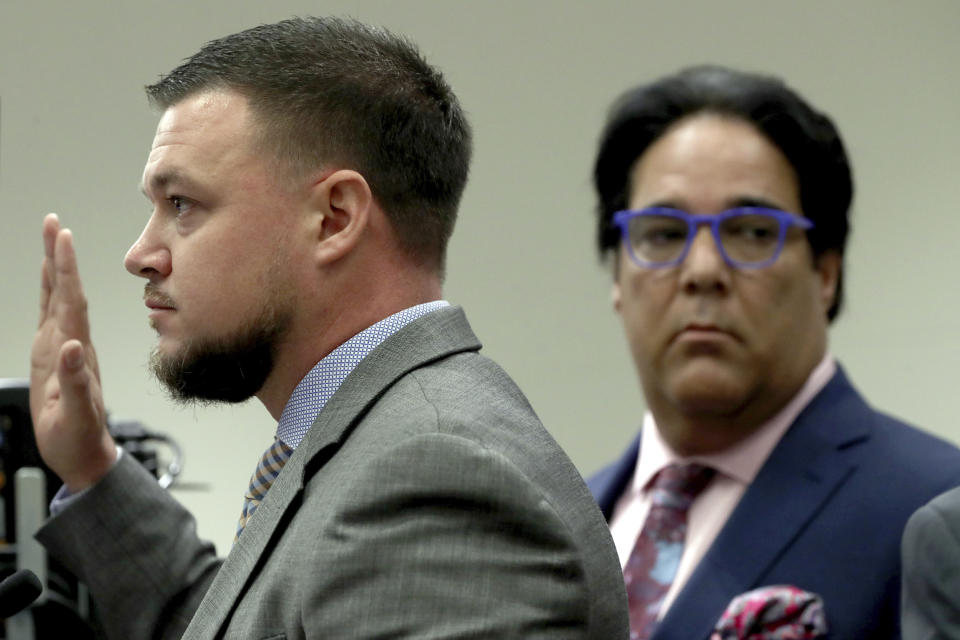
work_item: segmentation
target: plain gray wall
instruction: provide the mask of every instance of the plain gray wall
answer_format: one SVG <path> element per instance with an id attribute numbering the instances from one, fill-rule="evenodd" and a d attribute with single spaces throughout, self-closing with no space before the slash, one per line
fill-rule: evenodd
<path id="1" fill-rule="evenodd" d="M 172 435 L 187 449 L 184 483 L 174 493 L 197 514 L 200 532 L 226 552 L 249 476 L 275 425 L 259 403 L 223 408 L 179 408 L 170 403 L 149 376 L 145 363 L 153 338 L 141 300 L 142 282 L 124 272 L 120 261 L 150 212 L 137 186 L 158 116 L 147 107 L 141 88 L 215 37 L 296 14 L 348 14 L 410 36 L 445 73 L 471 116 L 476 138 L 475 162 L 451 248 L 446 297 L 466 307 L 488 353 L 517 379 L 546 424 L 585 474 L 617 455 L 633 434 L 644 407 L 619 324 L 609 303 L 610 274 L 598 264 L 594 251 L 590 165 L 607 106 L 623 89 L 692 63 L 714 62 L 781 75 L 837 122 L 852 156 L 857 190 L 848 258 L 846 310 L 831 332 L 831 349 L 872 402 L 952 440 L 960 440 L 956 400 L 960 266 L 954 248 L 960 239 L 960 192 L 957 181 L 960 104 L 959 2 L 948 0 L 907 3 L 876 0 L 782 2 L 740 0 L 716 2 L 386 1 L 319 2 L 145 1 L 136 2 L 0 0 L 0 328 L 0 377 L 24 377 L 37 315 L 41 217 L 55 210 L 75 232 L 108 406 L 117 417 L 135 418 Z"/>

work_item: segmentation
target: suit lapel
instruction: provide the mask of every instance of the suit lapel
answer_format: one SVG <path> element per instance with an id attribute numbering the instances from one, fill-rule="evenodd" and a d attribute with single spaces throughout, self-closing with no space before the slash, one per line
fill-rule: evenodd
<path id="1" fill-rule="evenodd" d="M 472 331 L 462 310 L 457 307 L 447 307 L 428 314 L 403 327 L 359 363 L 321 412 L 297 451 L 304 449 L 304 460 L 311 460 L 325 448 L 342 440 L 366 410 L 395 382 L 406 374 L 431 362 L 462 352 L 480 350 L 481 344 Z"/>
<path id="2" fill-rule="evenodd" d="M 620 459 L 598 472 L 587 481 L 588 486 L 607 521 L 611 519 L 618 499 L 627 490 L 635 472 L 639 453 L 640 437 L 639 434 L 627 449 Z"/>
<path id="3" fill-rule="evenodd" d="M 841 370 L 802 413 L 778 444 L 739 503 L 709 550 L 667 613 L 652 640 L 706 638 L 733 597 L 763 584 L 763 576 L 855 469 L 839 451 L 869 436 L 865 425 L 856 418 L 869 410 L 847 381 Z"/>
<path id="4" fill-rule="evenodd" d="M 307 479 L 307 469 L 323 463 L 332 455 L 366 411 L 394 382 L 407 373 L 431 362 L 460 352 L 480 350 L 481 344 L 472 331 L 460 307 L 446 307 L 423 316 L 405 326 L 382 343 L 360 362 L 330 399 L 273 484 L 240 538 L 231 550 L 183 636 L 184 640 L 207 640 L 218 636 L 265 551 L 285 513 L 296 506 Z"/>

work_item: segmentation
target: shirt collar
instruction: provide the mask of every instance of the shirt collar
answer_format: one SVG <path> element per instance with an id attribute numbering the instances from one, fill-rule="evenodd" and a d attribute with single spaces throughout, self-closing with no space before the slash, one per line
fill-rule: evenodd
<path id="1" fill-rule="evenodd" d="M 720 473 L 746 485 L 751 483 L 774 448 L 799 414 L 823 388 L 836 372 L 836 362 L 828 353 L 811 372 L 804 384 L 794 397 L 774 416 L 751 435 L 727 449 L 717 453 L 687 457 L 680 456 L 671 449 L 661 436 L 652 414 L 648 410 L 644 415 L 640 450 L 631 490 L 640 493 L 659 471 L 669 464 L 695 462 L 712 467 Z"/>
<path id="2" fill-rule="evenodd" d="M 445 300 L 439 300 L 410 307 L 388 317 L 361 331 L 333 350 L 312 368 L 295 388 L 283 410 L 277 427 L 277 437 L 293 449 L 298 446 L 326 404 L 346 378 L 361 361 L 381 343 L 408 323 L 428 313 L 450 305 Z"/>

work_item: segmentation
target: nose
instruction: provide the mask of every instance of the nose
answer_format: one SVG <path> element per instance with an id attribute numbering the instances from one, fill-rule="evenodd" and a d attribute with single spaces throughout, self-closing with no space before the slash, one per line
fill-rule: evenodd
<path id="1" fill-rule="evenodd" d="M 138 239 L 129 249 L 124 260 L 124 267 L 133 275 L 153 280 L 167 277 L 170 273 L 172 268 L 172 262 L 169 249 L 165 243 L 161 241 L 161 234 L 154 216 L 151 217 Z"/>
<path id="2" fill-rule="evenodd" d="M 691 294 L 698 293 L 722 293 L 728 291 L 730 286 L 730 267 L 726 264 L 710 228 L 706 226 L 699 226 L 687 254 L 680 266 L 681 270 L 681 285 L 684 291 Z"/>

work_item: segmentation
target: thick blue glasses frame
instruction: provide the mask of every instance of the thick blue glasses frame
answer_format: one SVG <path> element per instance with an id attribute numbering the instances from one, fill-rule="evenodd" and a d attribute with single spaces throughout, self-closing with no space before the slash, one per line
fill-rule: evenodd
<path id="1" fill-rule="evenodd" d="M 814 227 L 813 222 L 802 216 L 776 209 L 760 207 L 740 207 L 726 210 L 717 214 L 691 214 L 681 210 L 665 207 L 651 207 L 640 210 L 624 210 L 615 212 L 612 217 L 613 223 L 620 228 L 622 242 L 632 261 L 639 266 L 646 268 L 664 268 L 678 265 L 686 258 L 699 226 L 704 224 L 709 225 L 717 247 L 726 264 L 735 268 L 755 269 L 768 266 L 777 260 L 784 246 L 787 231 L 791 225 L 807 230 Z M 759 262 L 745 262 L 732 259 L 727 253 L 721 238 L 721 224 L 731 218 L 746 215 L 758 215 L 776 219 L 779 226 L 779 233 L 775 250 L 770 258 Z M 632 219 L 645 216 L 668 217 L 686 222 L 688 231 L 684 247 L 676 259 L 660 262 L 653 262 L 644 260 L 635 254 L 630 241 L 629 225 Z"/>

